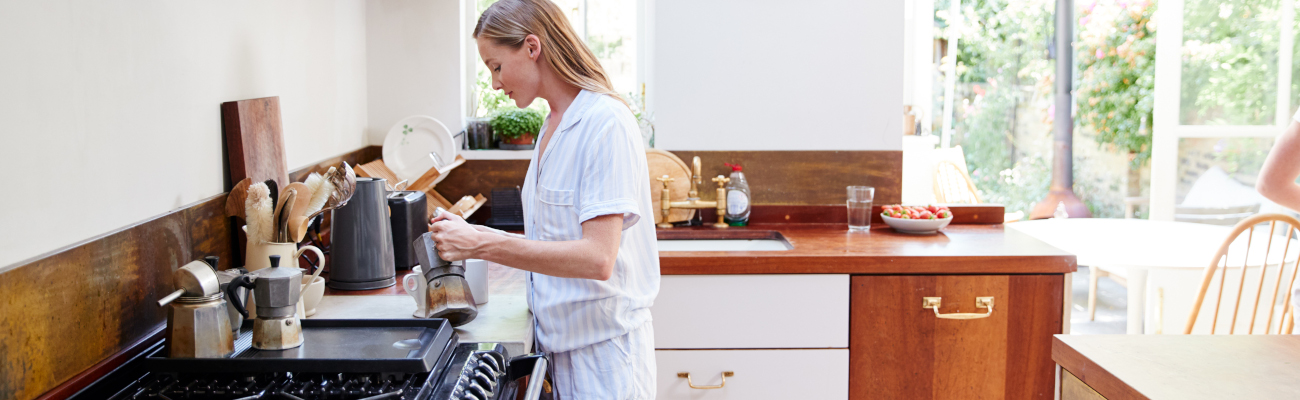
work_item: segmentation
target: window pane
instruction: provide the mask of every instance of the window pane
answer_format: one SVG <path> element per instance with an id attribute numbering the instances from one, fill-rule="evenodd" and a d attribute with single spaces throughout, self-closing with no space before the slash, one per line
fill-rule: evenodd
<path id="1" fill-rule="evenodd" d="M 1278 37 L 1278 0 L 1241 0 L 1229 1 L 1187 0 L 1185 8 L 1180 122 L 1185 125 L 1270 125 L 1275 114 Z"/>
<path id="2" fill-rule="evenodd" d="M 1254 189 L 1258 174 L 1274 142 L 1274 138 L 1181 138 L 1179 144 L 1179 153 L 1177 193 L 1177 204 L 1184 206 L 1216 208 L 1260 204 L 1263 199 Z"/>
<path id="3" fill-rule="evenodd" d="M 641 93 L 637 83 L 636 58 L 637 54 L 636 39 L 637 25 L 636 0 L 585 0 L 587 8 L 586 13 L 586 43 L 598 59 L 608 75 L 616 91 L 623 95 L 630 92 Z"/>

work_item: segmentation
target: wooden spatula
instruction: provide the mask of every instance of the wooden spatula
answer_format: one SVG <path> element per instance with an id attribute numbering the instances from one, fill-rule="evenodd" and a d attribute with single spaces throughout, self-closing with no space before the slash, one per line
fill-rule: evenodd
<path id="1" fill-rule="evenodd" d="M 247 220 L 245 211 L 246 207 L 245 203 L 247 196 L 247 191 L 249 186 L 252 182 L 250 178 L 245 178 L 233 187 L 227 196 L 226 210 L 228 216 L 236 217 Z"/>
<path id="2" fill-rule="evenodd" d="M 284 235 L 285 241 L 300 242 L 305 235 L 306 231 L 305 226 L 306 215 L 309 210 L 309 204 L 312 200 L 313 194 L 309 186 L 304 183 L 299 183 L 295 182 L 288 185 L 285 189 L 295 195 L 291 203 L 287 204 L 285 212 L 286 224 L 279 227 Z"/>

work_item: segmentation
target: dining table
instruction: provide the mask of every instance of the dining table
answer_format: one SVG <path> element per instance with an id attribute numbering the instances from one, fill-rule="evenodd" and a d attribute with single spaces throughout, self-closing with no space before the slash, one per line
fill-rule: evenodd
<path id="1" fill-rule="evenodd" d="M 1160 320 L 1166 312 L 1176 316 L 1175 326 L 1182 326 L 1190 312 L 1191 304 L 1199 290 L 1200 277 L 1234 227 L 1184 222 L 1135 219 L 1079 218 L 1055 218 L 1011 223 L 1005 227 L 1019 231 L 1076 256 L 1079 266 L 1101 267 L 1109 271 L 1121 270 L 1127 281 L 1127 315 L 1126 328 L 1128 334 L 1155 333 L 1180 333 L 1162 329 L 1163 323 L 1148 324 L 1147 316 Z M 1285 240 L 1284 227 L 1280 225 L 1271 232 L 1269 224 L 1254 228 L 1250 235 L 1242 234 L 1229 248 L 1229 267 L 1277 265 L 1285 258 L 1289 269 L 1293 269 L 1295 260 L 1300 257 L 1300 245 L 1295 239 Z M 1154 273 L 1168 278 L 1159 286 L 1159 296 L 1151 296 L 1148 278 Z M 1167 298 L 1179 306 L 1170 308 L 1164 304 Z M 1264 249 L 1273 246 L 1266 259 Z M 1234 265 L 1234 257 L 1242 257 Z M 1252 251 L 1246 256 L 1247 246 Z M 1270 233 L 1275 240 L 1269 241 Z"/>

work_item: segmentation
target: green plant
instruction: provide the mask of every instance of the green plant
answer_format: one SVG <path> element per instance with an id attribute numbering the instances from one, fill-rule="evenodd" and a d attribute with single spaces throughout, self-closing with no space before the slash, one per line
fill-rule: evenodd
<path id="1" fill-rule="evenodd" d="M 1078 67 L 1081 71 L 1076 92 L 1079 124 L 1096 132 L 1095 141 L 1101 146 L 1133 155 L 1131 168 L 1141 168 L 1151 157 L 1151 136 L 1150 132 L 1154 97 L 1155 29 L 1150 22 L 1156 7 L 1148 1 L 1100 0 L 1084 3 L 1081 8 L 1079 39 L 1076 43 Z"/>
<path id="2" fill-rule="evenodd" d="M 515 109 L 500 111 L 493 115 L 490 124 L 494 133 L 501 137 L 513 139 L 526 135 L 537 136 L 541 128 L 543 121 L 543 116 L 541 112 L 530 108 L 524 109 L 515 108 Z"/>

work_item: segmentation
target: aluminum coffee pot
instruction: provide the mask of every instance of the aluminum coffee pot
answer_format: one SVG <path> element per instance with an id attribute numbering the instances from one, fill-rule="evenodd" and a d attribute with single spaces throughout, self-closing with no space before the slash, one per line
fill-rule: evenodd
<path id="1" fill-rule="evenodd" d="M 235 297 L 234 292 L 241 287 L 250 289 L 256 306 L 257 315 L 253 322 L 252 347 L 263 350 L 279 350 L 297 347 L 303 343 L 301 325 L 296 313 L 301 294 L 302 276 L 302 269 L 294 267 L 281 267 L 279 255 L 270 255 L 270 267 L 258 270 L 232 280 L 225 290 L 233 306 L 247 319 L 248 312 L 244 304 Z"/>
<path id="2" fill-rule="evenodd" d="M 172 305 L 167 315 L 166 344 L 168 356 L 174 358 L 213 358 L 226 357 L 233 353 L 234 343 L 226 303 L 220 290 L 217 276 L 214 269 L 202 261 L 193 261 L 174 272 L 173 278 L 178 289 L 158 302 L 159 306 Z"/>
<path id="3" fill-rule="evenodd" d="M 465 272 L 463 264 L 453 263 L 441 258 L 432 238 L 432 232 L 425 232 L 413 244 L 425 278 L 428 282 L 426 295 L 428 318 L 445 318 L 454 326 L 460 326 L 470 322 L 477 316 L 477 308 L 468 284 L 464 276 Z"/>

